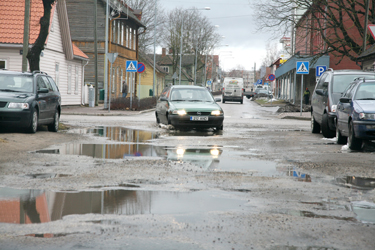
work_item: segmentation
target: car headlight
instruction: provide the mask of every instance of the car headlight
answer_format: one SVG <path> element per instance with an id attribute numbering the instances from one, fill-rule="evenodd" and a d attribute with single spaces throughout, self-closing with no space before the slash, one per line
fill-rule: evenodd
<path id="1" fill-rule="evenodd" d="M 331 108 L 331 112 L 336 112 L 337 106 L 338 105 L 332 105 Z"/>
<path id="2" fill-rule="evenodd" d="M 173 110 L 172 114 L 182 115 L 180 116 L 185 115 L 188 113 L 184 110 Z"/>
<path id="3" fill-rule="evenodd" d="M 27 103 L 9 103 L 8 108 L 11 109 L 29 109 L 29 104 Z"/>
<path id="4" fill-rule="evenodd" d="M 375 114 L 361 113 L 359 113 L 359 118 L 365 120 L 375 120 Z"/>
<path id="5" fill-rule="evenodd" d="M 211 112 L 211 115 L 218 116 L 222 114 L 223 113 L 219 110 L 215 110 Z"/>
<path id="6" fill-rule="evenodd" d="M 185 149 L 181 148 L 177 148 L 176 153 L 178 154 L 176 155 L 183 156 L 185 152 Z"/>

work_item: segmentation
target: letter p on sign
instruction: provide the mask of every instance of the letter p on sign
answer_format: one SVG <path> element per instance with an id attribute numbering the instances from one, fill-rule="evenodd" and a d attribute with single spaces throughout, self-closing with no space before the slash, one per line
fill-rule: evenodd
<path id="1" fill-rule="evenodd" d="M 316 66 L 316 77 L 320 77 L 327 69 L 327 66 Z"/>

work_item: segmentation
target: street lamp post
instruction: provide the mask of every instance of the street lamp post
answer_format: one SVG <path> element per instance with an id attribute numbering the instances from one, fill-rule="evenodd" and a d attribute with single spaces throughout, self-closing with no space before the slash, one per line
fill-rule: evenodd
<path id="1" fill-rule="evenodd" d="M 184 22 L 184 18 L 182 17 L 181 33 L 180 44 L 180 59 L 179 68 L 180 66 L 179 73 L 179 85 L 181 85 L 181 75 L 182 59 L 182 55 L 183 39 L 183 30 Z M 210 10 L 210 7 L 204 7 L 206 8 L 198 9 L 187 9 L 188 11 L 191 10 Z M 194 81 L 194 85 L 195 83 L 197 81 Z"/>

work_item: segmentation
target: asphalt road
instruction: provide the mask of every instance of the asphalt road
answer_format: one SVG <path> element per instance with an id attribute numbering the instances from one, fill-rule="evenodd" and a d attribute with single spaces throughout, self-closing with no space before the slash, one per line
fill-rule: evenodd
<path id="1" fill-rule="evenodd" d="M 224 132 L 204 131 L 174 131 L 165 126 L 157 126 L 153 112 L 123 116 L 62 115 L 61 120 L 70 130 L 51 133 L 42 128 L 34 135 L 10 131 L 0 132 L 0 226 L 0 249 L 263 249 L 373 249 L 375 241 L 374 144 L 367 142 L 363 150 L 355 152 L 310 132 L 310 121 L 279 118 L 276 107 L 261 107 L 245 98 L 243 104 L 227 102 L 221 105 L 225 111 Z"/>

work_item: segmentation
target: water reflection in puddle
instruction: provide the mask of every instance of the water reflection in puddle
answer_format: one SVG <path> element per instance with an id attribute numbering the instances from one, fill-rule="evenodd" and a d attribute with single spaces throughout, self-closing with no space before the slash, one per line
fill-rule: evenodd
<path id="1" fill-rule="evenodd" d="M 245 202 L 238 199 L 231 198 L 225 193 L 210 192 L 206 191 L 188 192 L 184 193 L 180 192 L 147 191 L 131 190 L 113 190 L 82 192 L 53 192 L 41 190 L 22 190 L 7 188 L 0 188 L 0 209 L 1 213 L 0 220 L 1 223 L 28 224 L 35 223 L 44 223 L 59 220 L 68 215 L 99 214 L 133 215 L 144 214 L 169 214 L 178 216 L 189 217 L 201 216 L 206 213 L 214 211 L 226 211 L 239 209 Z"/>
<path id="2" fill-rule="evenodd" d="M 98 128 L 86 129 L 74 129 L 68 132 L 73 133 L 85 134 L 100 137 L 104 137 L 111 141 L 123 142 L 132 143 L 140 143 L 147 142 L 159 138 L 158 133 L 151 131 L 133 129 L 121 127 L 96 127 Z"/>
<path id="3" fill-rule="evenodd" d="M 173 147 L 157 146 L 150 144 L 66 144 L 54 149 L 49 149 L 36 151 L 36 153 L 45 153 L 67 155 L 83 155 L 96 158 L 111 159 L 125 159 L 131 157 L 140 157 L 144 156 L 151 157 L 162 157 L 170 161 L 190 163 L 205 170 L 212 171 L 243 171 L 254 175 L 271 176 L 290 176 L 290 167 L 278 167 L 275 162 L 262 160 L 250 159 L 244 156 L 252 155 L 252 152 L 241 151 L 235 148 L 226 148 L 219 146 L 209 146 L 197 148 L 195 147 Z"/>

